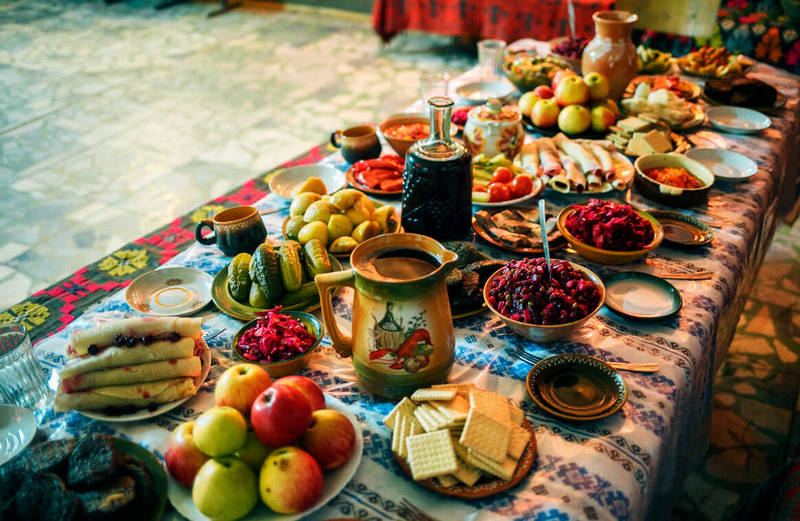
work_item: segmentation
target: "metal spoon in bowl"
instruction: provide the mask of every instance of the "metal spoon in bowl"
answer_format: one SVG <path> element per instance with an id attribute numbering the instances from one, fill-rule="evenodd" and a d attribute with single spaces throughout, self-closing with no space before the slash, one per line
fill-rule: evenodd
<path id="1" fill-rule="evenodd" d="M 539 220 L 541 231 L 543 251 L 548 270 L 548 275 L 552 277 L 550 254 L 546 223 L 546 203 L 544 198 L 539 198 L 538 205 Z"/>

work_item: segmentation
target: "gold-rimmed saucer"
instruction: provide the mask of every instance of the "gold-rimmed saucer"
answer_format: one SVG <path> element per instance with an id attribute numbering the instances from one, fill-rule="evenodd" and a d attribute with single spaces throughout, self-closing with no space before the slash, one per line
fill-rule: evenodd
<path id="1" fill-rule="evenodd" d="M 213 282 L 213 277 L 204 271 L 192 268 L 180 267 L 172 267 L 151 271 L 135 279 L 126 290 L 126 300 L 131 307 L 142 314 L 157 316 L 181 316 L 195 313 L 207 305 L 211 300 L 211 286 Z"/>

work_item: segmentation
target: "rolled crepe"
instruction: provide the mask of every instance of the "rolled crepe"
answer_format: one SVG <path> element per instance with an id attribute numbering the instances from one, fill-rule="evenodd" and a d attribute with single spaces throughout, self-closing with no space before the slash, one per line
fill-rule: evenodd
<path id="1" fill-rule="evenodd" d="M 517 157 L 519 158 L 518 166 L 519 166 L 536 177 L 540 174 L 540 167 L 539 146 L 537 141 L 531 141 L 523 145 Z"/>
<path id="2" fill-rule="evenodd" d="M 589 192 L 599 192 L 603 186 L 604 182 L 601 176 L 593 174 L 586 175 L 587 188 Z"/>
<path id="3" fill-rule="evenodd" d="M 609 152 L 601 146 L 594 144 L 588 144 L 589 148 L 592 153 L 600 164 L 603 173 L 606 179 L 612 179 L 615 173 L 613 161 Z"/>
<path id="4" fill-rule="evenodd" d="M 188 377 L 195 378 L 201 374 L 201 362 L 200 357 L 194 356 L 193 357 L 153 362 L 89 372 L 63 379 L 61 386 L 63 391 L 67 393 L 96 388 L 152 382 L 181 377 Z"/>
<path id="5" fill-rule="evenodd" d="M 587 175 L 591 174 L 598 175 L 603 172 L 599 163 L 591 152 L 581 144 L 568 138 L 563 134 L 559 133 L 553 139 L 553 143 L 557 146 L 560 151 L 569 156 L 576 161 L 583 174 Z"/>
<path id="6" fill-rule="evenodd" d="M 635 171 L 634 167 L 628 164 L 627 164 L 622 168 L 615 168 L 615 174 L 610 181 L 613 187 L 618 190 L 625 190 L 630 183 L 634 175 Z"/>
<path id="7" fill-rule="evenodd" d="M 552 178 L 556 177 L 564 171 L 559 161 L 557 148 L 550 138 L 541 138 L 538 140 L 539 146 L 539 152 L 540 166 L 544 174 Z"/>
<path id="8" fill-rule="evenodd" d="M 122 347 L 112 347 L 105 349 L 98 354 L 69 362 L 59 373 L 62 379 L 93 371 L 166 360 L 193 357 L 196 341 L 191 338 L 183 338 L 176 342 L 155 342 L 149 346 L 139 345 L 132 348 Z"/>
<path id="9" fill-rule="evenodd" d="M 560 153 L 559 158 L 562 166 L 566 172 L 566 176 L 572 190 L 578 193 L 582 193 L 586 188 L 586 177 L 580 169 L 577 162 L 570 156 L 564 153 Z"/>
<path id="10" fill-rule="evenodd" d="M 73 332 L 67 352 L 70 358 L 80 357 L 88 355 L 88 347 L 93 344 L 101 348 L 111 346 L 116 335 L 128 335 L 140 337 L 146 335 L 157 335 L 176 331 L 181 337 L 198 338 L 202 335 L 202 318 L 147 317 L 140 318 L 120 320 L 103 324 L 93 328 Z"/>
<path id="11" fill-rule="evenodd" d="M 558 192 L 566 194 L 570 192 L 571 187 L 570 182 L 566 174 L 562 172 L 550 179 L 548 184 L 550 188 Z"/>
<path id="12" fill-rule="evenodd" d="M 190 378 L 175 378 L 156 382 L 104 387 L 71 393 L 60 393 L 56 396 L 54 404 L 56 411 L 61 412 L 69 410 L 94 410 L 110 408 L 133 407 L 143 408 L 153 404 L 159 404 L 168 403 L 192 395 L 195 391 L 194 380 Z"/>

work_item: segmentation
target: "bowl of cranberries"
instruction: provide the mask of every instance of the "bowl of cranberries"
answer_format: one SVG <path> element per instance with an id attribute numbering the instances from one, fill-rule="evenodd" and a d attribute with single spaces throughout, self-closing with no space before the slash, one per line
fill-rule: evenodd
<path id="1" fill-rule="evenodd" d="M 638 210 L 629 205 L 611 200 L 590 199 L 586 204 L 574 204 L 563 209 L 557 219 L 558 229 L 574 249 L 582 256 L 591 261 L 603 264 L 624 264 L 642 257 L 659 246 L 663 239 L 663 230 L 661 224 L 647 212 Z"/>
<path id="2" fill-rule="evenodd" d="M 523 337 L 540 342 L 554 341 L 567 336 L 583 325 L 601 309 L 605 298 L 605 287 L 599 276 L 585 267 L 564 260 L 552 259 L 552 273 L 550 273 L 544 258 L 527 258 L 512 261 L 494 273 L 487 281 L 484 287 L 484 298 L 488 307 L 512 330 Z"/>

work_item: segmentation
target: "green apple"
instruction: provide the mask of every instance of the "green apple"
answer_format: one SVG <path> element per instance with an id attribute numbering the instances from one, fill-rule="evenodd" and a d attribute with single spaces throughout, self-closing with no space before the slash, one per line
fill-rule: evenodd
<path id="1" fill-rule="evenodd" d="M 593 131 L 598 132 L 604 132 L 616 122 L 616 116 L 608 106 L 600 105 L 591 109 L 591 126 Z"/>
<path id="2" fill-rule="evenodd" d="M 247 438 L 247 424 L 241 413 L 233 407 L 223 406 L 209 409 L 199 416 L 195 421 L 193 432 L 195 444 L 200 451 L 207 455 L 214 457 L 232 454 L 244 446 Z"/>
<path id="3" fill-rule="evenodd" d="M 608 97 L 610 86 L 606 77 L 599 73 L 593 72 L 584 76 L 584 81 L 589 90 L 590 98 L 593 101 L 599 101 Z"/>
<path id="4" fill-rule="evenodd" d="M 260 442 L 254 431 L 248 431 L 245 445 L 234 454 L 256 471 L 258 471 L 270 453 L 272 449 Z"/>
<path id="5" fill-rule="evenodd" d="M 258 501 L 258 485 L 254 471 L 246 464 L 237 458 L 228 456 L 209 460 L 202 466 L 195 479 L 192 490 L 192 498 L 195 505 L 201 513 L 215 521 L 234 521 L 247 515 L 256 505 Z"/>
<path id="6" fill-rule="evenodd" d="M 589 112 L 584 106 L 578 105 L 570 105 L 563 108 L 559 114 L 558 119 L 558 128 L 567 134 L 574 135 L 585 132 L 591 126 L 591 117 Z"/>
<path id="7" fill-rule="evenodd" d="M 522 114 L 526 116 L 530 117 L 533 107 L 538 100 L 541 99 L 535 92 L 531 91 L 523 94 L 520 98 L 518 102 L 519 109 Z"/>

